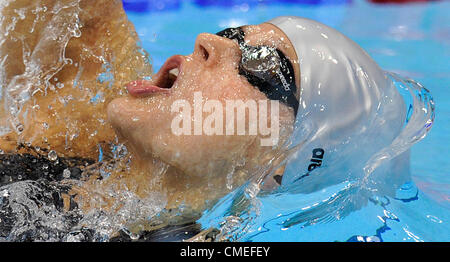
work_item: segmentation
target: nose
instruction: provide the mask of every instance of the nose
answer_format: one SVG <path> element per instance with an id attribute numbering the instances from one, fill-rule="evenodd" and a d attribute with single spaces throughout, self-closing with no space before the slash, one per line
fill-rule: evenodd
<path id="1" fill-rule="evenodd" d="M 198 35 L 195 44 L 195 46 L 193 55 L 208 67 L 214 66 L 226 60 L 231 59 L 231 61 L 239 61 L 241 56 L 241 51 L 238 44 L 234 41 L 229 39 L 212 34 L 206 33 L 202 33 Z"/>

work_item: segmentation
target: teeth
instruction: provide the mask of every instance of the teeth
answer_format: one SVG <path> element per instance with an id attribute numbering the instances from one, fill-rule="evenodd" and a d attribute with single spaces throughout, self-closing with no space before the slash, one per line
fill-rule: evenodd
<path id="1" fill-rule="evenodd" d="M 171 70 L 168 72 L 174 75 L 177 76 L 178 76 L 179 72 L 178 68 L 175 68 Z"/>

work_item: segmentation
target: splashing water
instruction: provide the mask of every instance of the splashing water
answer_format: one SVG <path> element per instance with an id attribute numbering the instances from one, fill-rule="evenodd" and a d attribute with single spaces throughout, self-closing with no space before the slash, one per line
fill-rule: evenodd
<path id="1" fill-rule="evenodd" d="M 445 239 L 449 235 L 434 221 L 448 221 L 448 212 L 433 210 L 433 218 L 438 217 L 438 220 L 423 215 L 430 211 L 422 209 L 416 210 L 414 206 L 421 205 L 427 206 L 430 200 L 420 193 L 411 181 L 408 169 L 390 170 L 389 161 L 400 155 L 407 161 L 410 147 L 425 137 L 434 122 L 435 106 L 429 91 L 420 84 L 410 79 L 405 79 L 393 73 L 386 73 L 402 96 L 408 110 L 403 128 L 391 144 L 373 155 L 360 170 L 348 170 L 349 174 L 357 171 L 360 175 L 350 174 L 348 179 L 314 192 L 306 193 L 296 193 L 297 184 L 291 185 L 274 193 L 256 192 L 254 183 L 249 183 L 224 198 L 213 208 L 207 211 L 199 221 L 205 228 L 214 227 L 222 229 L 218 239 L 237 241 L 271 241 L 277 233 L 285 241 L 345 241 L 376 242 L 389 240 L 398 241 L 433 241 L 433 239 Z M 423 231 L 423 227 L 409 226 L 403 221 L 409 221 L 415 219 L 426 225 L 427 231 Z M 374 217 L 375 212 L 378 221 L 365 221 Z M 327 167 L 321 167 L 321 172 L 327 172 Z M 368 235 L 360 235 L 364 231 Z"/>
<path id="2" fill-rule="evenodd" d="M 47 89 L 55 89 L 55 86 L 50 83 L 50 80 L 61 70 L 63 66 L 73 62 L 65 56 L 65 49 L 69 41 L 73 37 L 80 37 L 81 33 L 80 28 L 79 14 L 80 10 L 79 5 L 79 1 L 65 1 L 68 3 L 59 2 L 50 10 L 45 6 L 36 5 L 35 9 L 29 8 L 13 9 L 17 16 L 3 16 L 2 25 L 9 25 L 1 28 L 0 34 L 2 37 L 1 42 L 15 42 L 22 45 L 22 53 L 24 65 L 24 73 L 10 77 L 10 72 L 2 72 L 0 81 L 2 84 L 2 97 L 9 121 L 16 132 L 22 133 L 24 124 L 19 115 L 21 112 L 25 103 L 37 92 L 47 92 Z M 19 21 L 25 19 L 27 15 L 32 15 L 36 16 L 28 32 L 33 33 L 41 20 L 48 20 L 41 33 L 42 37 L 35 44 L 34 48 L 27 43 L 24 38 L 16 34 L 17 27 L 23 26 Z M 8 55 L 4 55 L 3 65 L 7 64 Z M 9 129 L 3 127 L 4 132 Z M 8 1 L 3 4 L 7 5 Z"/>
<path id="3" fill-rule="evenodd" d="M 115 169 L 124 167 L 110 160 L 124 160 L 128 149 L 106 134 L 112 131 L 105 125 L 104 106 L 112 97 L 122 95 L 122 85 L 129 79 L 144 78 L 151 74 L 146 56 L 141 49 L 125 46 L 120 53 L 108 53 L 109 44 L 117 35 L 113 32 L 126 23 L 121 20 L 103 35 L 94 34 L 91 39 L 96 44 L 90 45 L 82 39 L 89 34 L 89 24 L 84 18 L 93 14 L 85 10 L 85 0 L 66 0 L 47 6 L 41 1 L 35 1 L 32 6 L 20 6 L 20 1 L 1 1 L 0 8 L 2 13 L 0 32 L 0 63 L 1 107 L 0 134 L 18 134 L 21 142 L 36 145 L 34 149 L 48 158 L 26 156 L 17 163 L 10 157 L 3 158 L 0 167 L 12 171 L 0 179 L 0 241 L 109 241 L 120 229 L 134 239 L 140 238 L 134 232 L 167 224 L 166 216 L 178 216 L 163 209 L 167 202 L 165 195 L 153 192 L 143 199 L 125 185 L 115 186 L 106 183 Z M 213 227 L 222 229 L 216 240 L 251 241 L 270 241 L 274 239 L 272 232 L 282 232 L 282 240 L 377 241 L 402 238 L 417 241 L 435 239 L 432 235 L 447 238 L 435 225 L 449 220 L 447 213 L 436 213 L 423 217 L 405 212 L 402 203 L 413 209 L 417 199 L 426 203 L 426 198 L 403 176 L 393 184 L 386 172 L 388 160 L 407 153 L 410 147 L 425 136 L 434 122 L 434 103 L 428 91 L 418 83 L 392 74 L 388 74 L 403 96 L 408 111 L 403 129 L 390 145 L 373 155 L 356 174 L 348 175 L 348 179 L 311 193 L 297 193 L 294 185 L 269 194 L 259 188 L 260 174 L 270 173 L 267 166 L 257 171 L 252 179 L 222 199 L 212 208 L 206 211 L 198 222 L 205 228 Z M 106 198 L 113 198 L 117 200 L 109 209 L 95 208 L 85 213 L 70 192 L 73 187 L 83 184 L 91 171 L 97 173 L 106 186 L 95 187 L 88 195 L 93 203 L 108 205 Z M 71 164 L 66 159 L 79 153 L 100 161 Z M 76 109 L 90 107 L 86 112 L 95 112 L 90 123 L 75 117 Z M 414 219 L 423 220 L 430 232 L 424 232 L 407 224 Z M 376 217 L 377 221 L 363 229 L 361 217 Z M 29 167 L 39 167 L 38 177 L 26 176 Z M 156 177 L 161 177 L 168 168 L 162 164 Z M 34 103 L 34 97 L 50 98 L 42 103 Z M 225 187 L 233 189 L 231 172 Z M 33 124 L 36 117 L 44 119 L 39 126 Z M 111 142 L 102 144 L 99 138 L 109 137 Z M 54 133 L 50 132 L 56 126 L 64 127 Z M 49 119 L 43 112 L 48 110 L 53 118 Z M 123 57 L 135 57 L 137 61 L 128 60 Z M 117 38 L 119 43 L 125 43 L 124 38 Z M 48 141 L 60 141 L 50 146 Z M 335 230 L 328 230 L 332 222 Z M 322 168 L 314 171 L 328 172 Z M 44 138 L 32 137 L 33 133 Z M 8 53 L 15 49 L 18 54 Z"/>
<path id="4" fill-rule="evenodd" d="M 0 2 L 0 100 L 0 141 L 2 145 L 2 158 L 0 162 L 0 241 L 102 241 L 107 240 L 125 226 L 145 220 L 160 212 L 165 203 L 164 195 L 151 193 L 145 198 L 139 197 L 126 187 L 108 189 L 103 192 L 90 192 L 93 199 L 105 197 L 116 198 L 117 202 L 110 212 L 99 209 L 83 212 L 71 193 L 72 188 L 80 185 L 92 173 L 101 173 L 104 179 L 117 165 L 112 164 L 113 160 L 124 159 L 127 152 L 125 147 L 120 145 L 106 120 L 105 107 L 113 98 L 123 95 L 123 85 L 130 80 L 151 75 L 152 71 L 147 53 L 140 48 L 133 26 L 127 19 L 120 1 L 89 1 L 83 0 L 37 1 L 8 0 Z M 92 163 L 99 156 L 99 163 Z M 87 157 L 84 161 L 77 156 Z"/>
<path id="5" fill-rule="evenodd" d="M 127 20 L 120 1 L 97 1 L 93 4 L 85 0 L 43 1 L 35 1 L 30 5 L 26 0 L 2 1 L 0 27 L 0 54 L 2 67 L 0 73 L 1 98 L 0 117 L 0 136 L 8 136 L 10 140 L 14 140 L 72 156 L 82 155 L 94 158 L 98 151 L 98 143 L 115 140 L 114 133 L 106 120 L 106 105 L 114 98 L 123 95 L 123 87 L 129 80 L 150 75 L 151 69 L 147 53 L 139 47 L 133 25 Z M 12 152 L 16 144 L 12 144 L 7 149 Z M 115 15 L 117 19 L 111 20 L 109 15 Z M 120 42 L 123 46 L 117 47 Z"/>

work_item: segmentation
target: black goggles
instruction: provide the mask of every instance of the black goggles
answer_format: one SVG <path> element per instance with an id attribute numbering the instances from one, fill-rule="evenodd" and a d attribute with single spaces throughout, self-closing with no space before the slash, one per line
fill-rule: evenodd
<path id="1" fill-rule="evenodd" d="M 297 114 L 299 103 L 295 96 L 297 89 L 295 82 L 295 75 L 293 67 L 291 63 L 281 51 L 273 47 L 267 46 L 252 46 L 247 44 L 244 40 L 245 34 L 241 27 L 235 28 L 228 28 L 216 33 L 216 35 L 237 41 L 242 53 L 241 61 L 239 65 L 239 74 L 245 76 L 250 84 L 256 87 L 267 96 L 270 100 L 278 100 L 293 108 L 295 115 Z"/>

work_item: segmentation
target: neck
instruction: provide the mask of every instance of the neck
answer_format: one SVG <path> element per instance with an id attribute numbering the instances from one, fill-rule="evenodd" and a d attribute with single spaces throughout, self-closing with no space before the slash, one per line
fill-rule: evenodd
<path id="1" fill-rule="evenodd" d="M 110 176 L 99 181 L 99 167 L 95 171 L 98 175 L 92 176 L 79 187 L 74 187 L 72 191 L 73 195 L 78 195 L 77 202 L 81 202 L 80 208 L 86 213 L 93 209 L 103 209 L 106 211 L 115 211 L 114 207 L 118 201 L 117 196 L 109 196 L 107 192 L 129 191 L 141 199 L 145 199 L 156 193 L 161 193 L 166 200 L 165 210 L 169 210 L 178 209 L 183 206 L 183 212 L 198 213 L 211 206 L 218 199 L 224 195 L 230 190 L 227 187 L 227 178 L 220 176 L 213 179 L 208 179 L 207 176 L 196 176 L 186 174 L 177 168 L 169 165 L 158 159 L 152 157 L 146 158 L 139 158 L 134 154 L 130 154 L 116 163 L 110 169 Z"/>
<path id="2" fill-rule="evenodd" d="M 130 153 L 125 157 L 120 158 L 109 170 L 111 173 L 109 177 L 99 180 L 94 176 L 78 188 L 74 188 L 73 193 L 82 197 L 75 200 L 81 202 L 80 206 L 85 213 L 95 208 L 111 212 L 118 211 L 114 208 L 118 201 L 117 196 L 109 196 L 108 192 L 130 192 L 140 199 L 147 199 L 155 194 L 161 194 L 165 201 L 165 210 L 179 210 L 173 213 L 185 215 L 199 214 L 204 210 L 212 206 L 221 198 L 247 181 L 252 175 L 263 176 L 265 172 L 273 172 L 272 167 L 282 152 L 268 147 L 260 148 L 254 142 L 247 151 L 247 155 L 243 156 L 244 164 L 238 165 L 232 161 L 227 161 L 229 167 L 224 167 L 222 172 L 211 174 L 189 174 L 154 157 L 140 154 Z M 98 202 L 100 194 L 102 201 Z"/>

